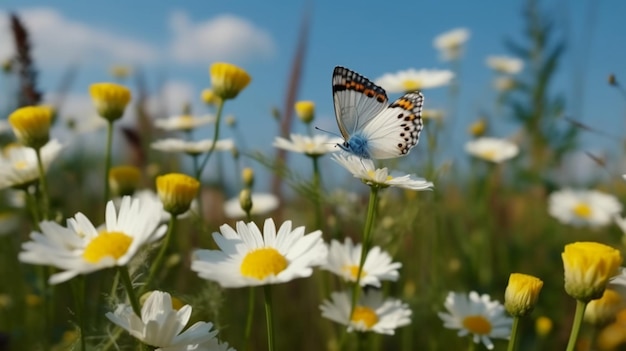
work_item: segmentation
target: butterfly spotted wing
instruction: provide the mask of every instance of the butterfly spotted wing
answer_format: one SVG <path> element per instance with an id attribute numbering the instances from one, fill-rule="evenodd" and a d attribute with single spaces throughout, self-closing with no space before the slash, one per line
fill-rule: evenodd
<path id="1" fill-rule="evenodd" d="M 423 102 L 423 95 L 417 91 L 406 94 L 387 106 L 388 100 L 385 90 L 375 84 L 363 76 L 344 67 L 335 67 L 333 74 L 333 91 L 335 111 L 338 126 L 345 142 L 339 145 L 342 149 L 363 158 L 383 159 L 404 156 L 417 144 L 420 132 L 423 126 L 421 119 L 421 113 Z"/>

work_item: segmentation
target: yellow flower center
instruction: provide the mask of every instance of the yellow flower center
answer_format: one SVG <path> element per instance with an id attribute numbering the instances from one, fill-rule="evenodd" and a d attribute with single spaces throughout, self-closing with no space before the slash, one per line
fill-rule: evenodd
<path id="1" fill-rule="evenodd" d="M 487 160 L 492 161 L 495 159 L 497 153 L 496 150 L 485 150 L 481 152 L 480 153 L 480 157 Z"/>
<path id="2" fill-rule="evenodd" d="M 417 80 L 415 80 L 407 79 L 402 82 L 402 86 L 403 86 L 405 91 L 412 91 L 419 90 L 422 86 L 422 82 Z"/>
<path id="3" fill-rule="evenodd" d="M 462 323 L 465 329 L 469 331 L 474 334 L 484 335 L 488 335 L 492 330 L 492 326 L 490 322 L 484 316 L 478 315 L 468 316 L 464 318 Z"/>
<path id="4" fill-rule="evenodd" d="M 19 160 L 21 161 L 16 161 L 13 165 L 15 169 L 19 170 L 23 170 L 27 168 L 28 168 L 28 162 L 27 162 L 23 160 Z"/>
<path id="5" fill-rule="evenodd" d="M 590 206 L 585 203 L 578 203 L 572 210 L 575 215 L 581 218 L 586 219 L 590 218 L 592 213 L 592 210 Z"/>
<path id="6" fill-rule="evenodd" d="M 132 242 L 133 238 L 126 234 L 121 232 L 111 232 L 103 231 L 91 241 L 84 250 L 83 257 L 87 262 L 96 263 L 106 257 L 111 257 L 118 259 L 126 253 Z"/>
<path id="7" fill-rule="evenodd" d="M 367 173 L 370 178 L 372 179 L 376 179 L 376 172 L 373 170 L 369 170 Z M 394 178 L 390 175 L 387 175 L 385 181 L 389 181 L 393 179 Z"/>
<path id="8" fill-rule="evenodd" d="M 368 307 L 364 306 L 355 306 L 354 310 L 352 315 L 351 322 L 357 324 L 363 324 L 367 329 L 371 329 L 378 321 L 378 317 L 375 311 Z"/>
<path id="9" fill-rule="evenodd" d="M 357 265 L 347 265 L 343 267 L 343 270 L 349 274 L 352 279 L 352 280 L 356 281 L 358 274 L 359 266 Z M 361 273 L 361 277 L 365 276 L 366 274 L 365 270 L 362 270 Z"/>
<path id="10" fill-rule="evenodd" d="M 279 253 L 276 249 L 269 247 L 255 250 L 247 254 L 243 260 L 240 269 L 241 274 L 246 277 L 262 280 L 271 275 L 277 275 L 287 267 L 288 263 L 285 257 Z"/>

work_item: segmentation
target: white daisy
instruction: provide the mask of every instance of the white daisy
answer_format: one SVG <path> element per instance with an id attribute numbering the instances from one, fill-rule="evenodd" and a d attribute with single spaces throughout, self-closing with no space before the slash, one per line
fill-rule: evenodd
<path id="1" fill-rule="evenodd" d="M 155 120 L 155 126 L 158 128 L 169 131 L 190 131 L 200 126 L 211 123 L 215 123 L 215 117 L 211 115 L 200 116 L 182 115 L 177 116 L 173 116 L 165 119 L 159 119 Z"/>
<path id="2" fill-rule="evenodd" d="M 18 187 L 26 185 L 38 179 L 39 175 L 36 152 L 31 148 L 19 145 L 11 145 L 4 148 L 0 158 L 0 189 L 11 187 Z M 48 169 L 51 163 L 58 155 L 62 148 L 62 145 L 56 139 L 52 139 L 40 149 L 44 170 Z"/>
<path id="3" fill-rule="evenodd" d="M 353 244 L 351 238 L 346 238 L 343 244 L 336 240 L 331 241 L 327 262 L 320 268 L 330 271 L 348 281 L 355 282 L 357 277 L 361 256 L 362 244 Z M 361 275 L 360 284 L 362 286 L 370 285 L 376 287 L 380 287 L 382 280 L 396 281 L 399 276 L 398 270 L 402 267 L 402 263 L 392 262 L 391 256 L 386 252 L 382 251 L 380 247 L 376 246 L 367 253 Z"/>
<path id="4" fill-rule="evenodd" d="M 323 301 L 321 306 L 322 316 L 338 323 L 348 326 L 347 331 L 372 332 L 380 334 L 394 335 L 396 329 L 403 326 L 409 325 L 411 321 L 410 317 L 412 313 L 408 305 L 397 299 L 384 299 L 381 291 L 377 290 L 368 290 L 362 292 L 357 302 L 351 319 L 350 316 L 352 291 L 336 292 L 331 293 L 331 299 Z"/>
<path id="5" fill-rule="evenodd" d="M 440 52 L 442 60 L 449 61 L 457 59 L 461 56 L 463 44 L 469 39 L 470 33 L 468 29 L 464 28 L 457 28 L 441 34 L 436 37 L 433 42 L 434 47 L 438 49 Z"/>
<path id="6" fill-rule="evenodd" d="M 482 159 L 488 161 L 496 163 L 501 163 L 514 157 L 519 153 L 519 149 L 517 145 L 505 139 L 502 139 L 490 137 L 481 137 L 468 141 L 465 145 L 465 150 L 471 155 Z"/>
<path id="7" fill-rule="evenodd" d="M 264 215 L 269 213 L 279 207 L 279 201 L 277 197 L 268 193 L 254 193 L 251 195 L 252 203 L 251 215 Z M 224 211 L 227 218 L 242 218 L 246 216 L 246 214 L 241 207 L 240 201 L 239 197 L 235 197 L 228 200 L 224 204 Z"/>
<path id="8" fill-rule="evenodd" d="M 376 169 L 372 160 L 368 159 L 362 159 L 353 155 L 349 155 L 345 154 L 336 154 L 332 156 L 332 159 L 348 170 L 356 178 L 360 178 L 366 185 L 381 187 L 398 187 L 413 190 L 431 190 L 434 184 L 422 178 L 416 178 L 410 175 L 393 176 L 389 173 L 388 168 Z"/>
<path id="9" fill-rule="evenodd" d="M 472 334 L 474 343 L 482 343 L 490 350 L 494 348 L 491 338 L 509 339 L 512 325 L 512 319 L 506 316 L 504 306 L 499 302 L 495 300 L 491 301 L 490 296 L 486 294 L 480 295 L 473 290 L 470 294 L 450 292 L 446 298 L 444 305 L 449 313 L 438 312 L 439 317 L 444 321 L 444 327 L 451 329 L 459 329 L 458 336 L 463 337 Z"/>
<path id="10" fill-rule="evenodd" d="M 285 221 L 277 231 L 273 219 L 266 219 L 262 234 L 254 222 L 246 224 L 242 221 L 236 222 L 236 231 L 227 224 L 220 227 L 221 233 L 213 233 L 213 237 L 220 250 L 195 250 L 191 267 L 201 278 L 215 281 L 223 287 L 229 288 L 284 283 L 297 278 L 307 277 L 311 275 L 313 266 L 317 266 L 325 262 L 327 255 L 327 249 L 321 237 L 321 231 L 316 231 L 306 235 L 304 227 L 298 227 L 292 230 L 292 221 Z"/>
<path id="11" fill-rule="evenodd" d="M 272 146 L 294 152 L 301 153 L 311 156 L 319 156 L 339 150 L 337 146 L 338 143 L 343 143 L 343 139 L 339 138 L 331 138 L 325 135 L 317 134 L 319 135 L 310 136 L 295 134 L 290 134 L 290 140 L 277 136 Z"/>
<path id="12" fill-rule="evenodd" d="M 133 193 L 132 198 L 140 200 L 143 203 L 152 202 L 156 206 L 160 207 L 160 214 L 161 222 L 166 222 L 170 220 L 171 216 L 169 212 L 165 211 L 163 204 L 156 192 L 150 189 L 143 189 Z M 198 206 L 197 201 L 193 200 L 190 210 L 178 216 L 179 219 L 186 218 L 190 216 L 192 212 L 197 212 Z M 115 206 L 119 209 L 123 198 L 118 197 L 118 198 L 113 199 Z"/>
<path id="13" fill-rule="evenodd" d="M 109 312 L 105 314 L 109 320 L 127 331 L 134 337 L 146 344 L 156 348 L 155 351 L 185 351 L 190 350 L 201 351 L 215 351 L 220 350 L 216 336 L 219 331 L 211 330 L 214 324 L 200 321 L 194 324 L 182 332 L 191 317 L 192 309 L 191 305 L 184 305 L 178 310 L 173 308 L 171 296 L 167 293 L 159 291 L 153 291 L 142 306 L 141 316 L 137 316 L 129 304 L 120 304 L 113 313 Z"/>
<path id="14" fill-rule="evenodd" d="M 521 59 L 513 57 L 505 56 L 489 56 L 486 60 L 486 65 L 498 73 L 511 74 L 517 74 L 523 69 L 524 63 Z"/>
<path id="15" fill-rule="evenodd" d="M 197 141 L 188 141 L 180 139 L 170 138 L 166 139 L 158 140 L 150 144 L 152 148 L 160 151 L 169 152 L 183 152 L 192 155 L 197 155 L 208 152 L 212 149 L 214 144 L 212 140 L 208 139 L 205 139 Z M 231 151 L 234 147 L 234 141 L 231 139 L 223 139 L 217 141 L 215 144 L 215 151 Z"/>
<path id="16" fill-rule="evenodd" d="M 551 193 L 548 200 L 549 204 L 549 213 L 563 223 L 575 226 L 580 226 L 599 227 L 608 225 L 617 217 L 622 210 L 622 206 L 615 196 L 598 191 L 592 190 L 583 190 L 563 189 L 558 191 Z"/>
<path id="17" fill-rule="evenodd" d="M 153 202 L 144 202 L 124 196 L 118 212 L 112 200 L 106 205 L 105 224 L 99 231 L 82 213 L 77 213 L 74 218 L 67 219 L 67 228 L 52 221 L 44 221 L 40 223 L 41 232 L 31 232 L 31 241 L 22 244 L 23 251 L 19 254 L 20 261 L 33 264 L 48 265 L 56 267 L 63 271 L 50 276 L 50 284 L 62 283 L 80 274 L 87 274 L 107 267 L 122 266 L 126 265 L 145 244 L 153 242 L 161 238 L 165 233 L 166 225 L 159 226 L 161 213 L 159 206 Z"/>
<path id="18" fill-rule="evenodd" d="M 450 70 L 424 69 L 417 70 L 415 69 L 407 69 L 409 70 L 400 71 L 396 73 L 388 73 L 375 80 L 375 83 L 383 88 L 389 93 L 403 93 L 413 91 L 439 87 L 447 85 L 451 82 L 454 77 L 454 73 Z"/>

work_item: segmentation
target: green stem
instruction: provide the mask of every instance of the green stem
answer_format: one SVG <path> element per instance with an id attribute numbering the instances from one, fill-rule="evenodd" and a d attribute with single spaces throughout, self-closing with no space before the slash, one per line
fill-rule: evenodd
<path id="1" fill-rule="evenodd" d="M 566 350 L 567 351 L 574 351 L 577 339 L 579 334 L 583 319 L 584 313 L 587 303 L 579 300 L 577 300 L 576 309 L 572 329 Z"/>
<path id="2" fill-rule="evenodd" d="M 474 351 L 476 346 L 475 347 L 476 343 L 474 343 L 472 334 L 471 333 L 468 337 L 469 344 L 468 347 L 468 351 Z"/>
<path id="3" fill-rule="evenodd" d="M 197 154 L 192 154 L 193 164 L 193 169 L 194 173 L 196 176 L 196 180 L 201 183 L 201 179 L 200 178 L 201 172 L 199 167 L 198 160 L 199 155 Z M 199 190 L 197 194 L 198 210 L 198 214 L 199 218 L 203 218 L 204 216 L 202 197 L 202 191 Z"/>
<path id="4" fill-rule="evenodd" d="M 321 175 L 319 169 L 319 156 L 311 156 L 313 163 L 313 185 L 315 193 L 314 197 L 315 207 L 315 229 L 322 229 L 323 216 L 321 186 Z"/>
<path id="5" fill-rule="evenodd" d="M 373 226 L 377 204 L 378 198 L 378 192 L 379 188 L 376 186 L 370 186 L 370 193 L 367 216 L 364 230 L 361 254 L 358 271 L 352 294 L 351 310 L 350 316 L 352 316 L 359 296 L 360 288 L 360 282 L 364 264 L 370 247 L 371 233 Z"/>
<path id="6" fill-rule="evenodd" d="M 41 193 L 41 205 L 43 217 L 44 221 L 49 219 L 49 196 L 47 182 L 41 154 L 41 148 L 35 149 L 37 158 L 37 163 L 39 175 L 39 182 Z"/>
<path id="7" fill-rule="evenodd" d="M 140 306 L 139 301 L 132 285 L 132 283 L 127 266 L 119 266 L 118 268 L 122 282 L 126 290 L 129 301 L 135 314 L 141 319 L 141 310 Z"/>
<path id="8" fill-rule="evenodd" d="M 196 173 L 196 179 L 200 179 L 201 174 L 208 162 L 215 148 L 219 135 L 220 122 L 224 104 L 224 100 L 221 98 L 217 106 L 216 119 L 214 132 L 213 139 L 213 143 L 211 149 L 207 153 L 201 163 L 199 168 Z"/>
<path id="9" fill-rule="evenodd" d="M 71 280 L 72 289 L 74 297 L 76 313 L 77 323 L 80 329 L 80 339 L 81 351 L 86 351 L 86 329 L 85 304 L 85 276 L 80 276 L 75 279 Z"/>
<path id="10" fill-rule="evenodd" d="M 274 338 L 273 315 L 272 310 L 271 287 L 272 286 L 268 284 L 263 287 L 264 290 L 266 319 L 267 329 L 268 351 L 275 351 Z"/>
<path id="11" fill-rule="evenodd" d="M 28 191 L 28 187 L 25 187 L 23 190 L 26 198 L 26 202 L 31 214 L 33 222 L 34 228 L 38 231 L 40 231 L 40 227 L 39 225 L 40 221 L 40 217 L 39 210 L 37 204 L 36 198 Z"/>
<path id="12" fill-rule="evenodd" d="M 519 322 L 520 318 L 516 316 L 515 316 L 513 320 L 511 334 L 508 345 L 507 351 L 515 351 L 517 348 L 518 331 L 519 327 Z"/>
<path id="13" fill-rule="evenodd" d="M 245 336 L 244 340 L 245 344 L 245 349 L 247 350 L 249 346 L 250 339 L 253 319 L 254 313 L 254 303 L 255 291 L 255 287 L 249 287 L 248 306 L 247 317 L 246 321 Z"/>
<path id="14" fill-rule="evenodd" d="M 107 134 L 105 156 L 105 163 L 104 186 L 104 198 L 105 204 L 109 200 L 110 194 L 109 180 L 108 179 L 111 166 L 112 162 L 112 148 L 113 130 L 114 132 L 113 125 L 113 121 L 108 121 Z"/>
<path id="15" fill-rule="evenodd" d="M 144 292 L 149 289 L 155 278 L 158 273 L 161 269 L 165 260 L 167 250 L 170 245 L 173 235 L 177 221 L 177 215 L 171 215 L 169 221 L 168 230 L 155 260 L 151 267 L 147 280 L 142 290 Z"/>

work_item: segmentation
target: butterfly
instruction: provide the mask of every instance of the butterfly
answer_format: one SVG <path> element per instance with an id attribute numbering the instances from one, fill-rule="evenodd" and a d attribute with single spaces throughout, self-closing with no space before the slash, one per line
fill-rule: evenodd
<path id="1" fill-rule="evenodd" d="M 332 80 L 332 87 L 336 120 L 344 142 L 337 145 L 342 149 L 361 158 L 370 159 L 383 159 L 394 158 L 407 155 L 418 142 L 420 132 L 423 127 L 421 112 L 424 99 L 422 93 L 418 91 L 407 93 L 389 105 L 385 90 L 372 82 L 367 78 L 345 67 L 337 66 L 334 70 Z"/>

